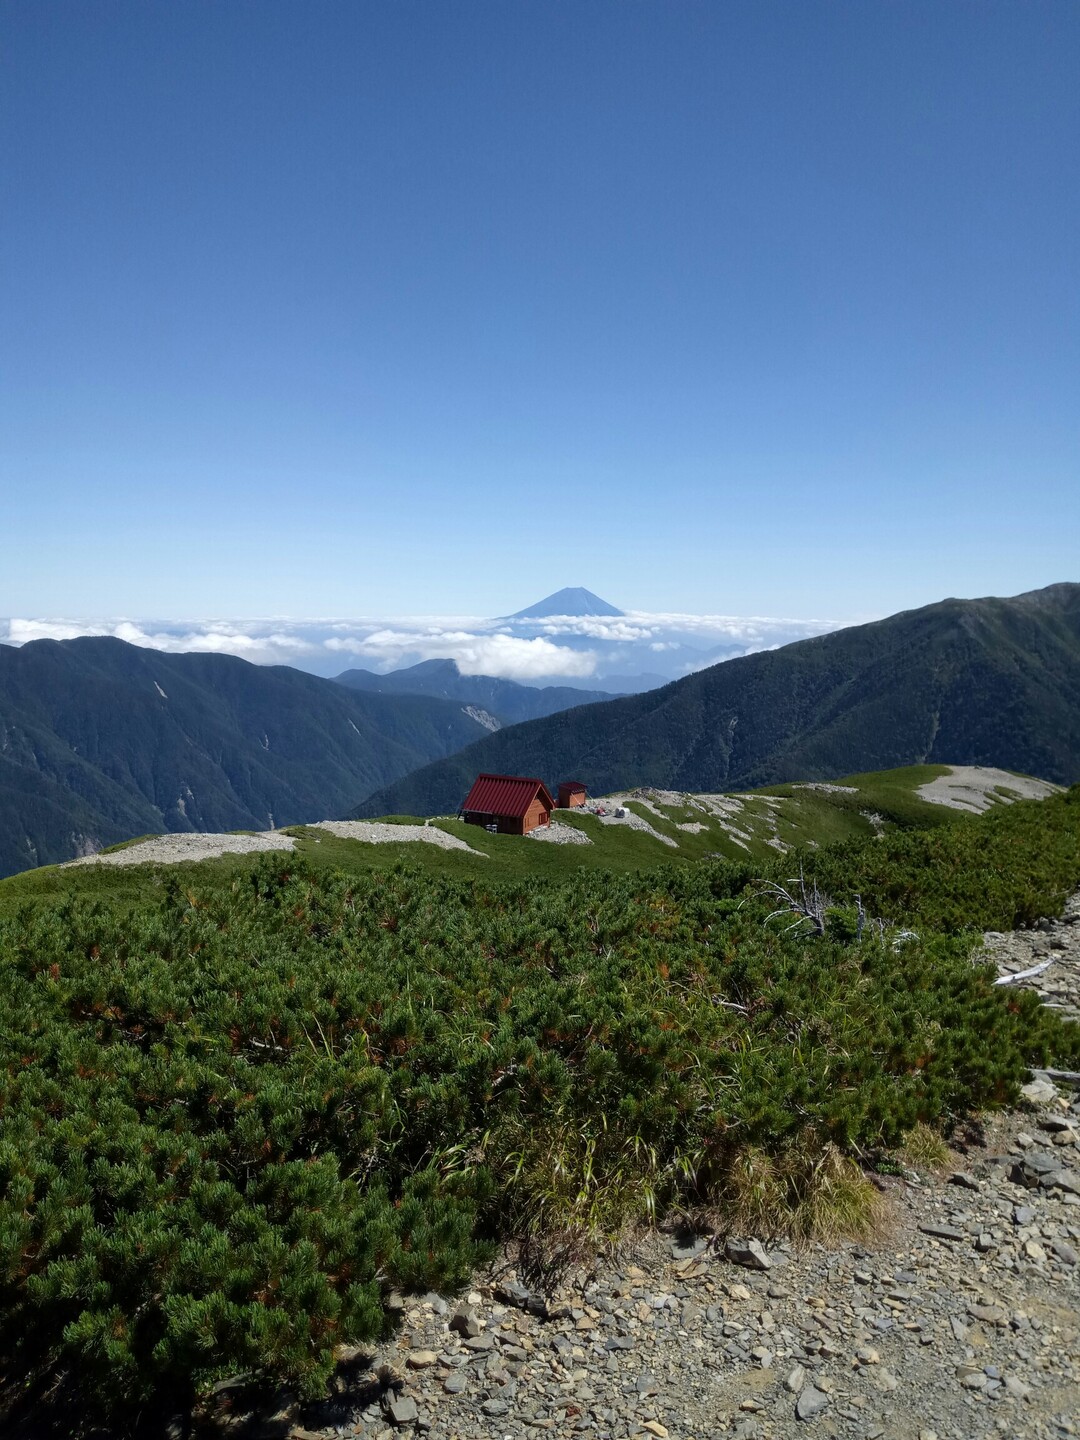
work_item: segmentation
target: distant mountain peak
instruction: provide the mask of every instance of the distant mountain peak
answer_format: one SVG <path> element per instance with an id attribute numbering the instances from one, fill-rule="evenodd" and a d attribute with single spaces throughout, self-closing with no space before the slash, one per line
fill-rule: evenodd
<path id="1" fill-rule="evenodd" d="M 624 612 L 583 587 L 565 587 L 534 604 L 508 617 L 510 619 L 524 619 L 543 618 L 560 615 L 571 616 L 622 616 Z"/>

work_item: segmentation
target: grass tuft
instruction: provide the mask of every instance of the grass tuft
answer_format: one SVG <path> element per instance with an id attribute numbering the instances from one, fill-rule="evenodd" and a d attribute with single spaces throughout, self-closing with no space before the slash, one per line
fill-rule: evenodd
<path id="1" fill-rule="evenodd" d="M 945 1141 L 939 1133 L 927 1124 L 920 1122 L 906 1134 L 900 1152 L 901 1158 L 911 1169 L 938 1172 L 944 1170 L 950 1163 L 950 1153 Z"/>
<path id="2" fill-rule="evenodd" d="M 511 1141 L 499 1165 L 512 1232 L 535 1241 L 543 1236 L 558 1249 L 573 1252 L 578 1244 L 614 1247 L 632 1224 L 656 1218 L 658 1194 L 663 1179 L 655 1150 L 643 1142 L 615 1137 L 601 1117 L 596 1128 L 565 1123 L 519 1131 L 515 1137 L 505 1134 L 498 1141 L 499 1148 Z"/>
<path id="3" fill-rule="evenodd" d="M 768 1238 L 786 1236 L 797 1243 L 830 1242 L 843 1238 L 866 1239 L 880 1231 L 884 1215 L 884 1199 L 858 1165 L 830 1142 L 823 1144 L 814 1134 L 806 1134 L 784 1150 L 771 1153 L 754 1146 L 740 1151 L 719 1183 L 717 1201 L 709 1210 L 709 1218 L 721 1233 L 753 1235 Z"/>

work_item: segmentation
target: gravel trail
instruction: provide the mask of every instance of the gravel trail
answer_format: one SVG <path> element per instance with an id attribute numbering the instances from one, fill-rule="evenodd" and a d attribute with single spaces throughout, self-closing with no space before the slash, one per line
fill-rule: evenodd
<path id="1" fill-rule="evenodd" d="M 296 842 L 292 837 L 279 832 L 268 832 L 253 834 L 222 834 L 181 832 L 152 837 L 115 852 L 85 856 L 66 863 L 65 867 L 91 865 L 127 866 L 145 864 L 174 864 L 217 858 L 227 854 L 243 854 L 274 851 L 293 851 Z"/>
<path id="2" fill-rule="evenodd" d="M 547 827 L 539 827 L 529 832 L 527 838 L 556 844 L 569 845 L 592 845 L 592 839 L 584 832 L 571 825 L 552 820 Z"/>
<path id="3" fill-rule="evenodd" d="M 322 821 L 306 828 L 324 830 L 338 837 L 372 844 L 416 842 L 430 844 L 446 849 L 462 850 L 486 859 L 486 855 L 470 846 L 460 838 L 434 826 L 416 825 L 401 825 L 362 821 Z"/>

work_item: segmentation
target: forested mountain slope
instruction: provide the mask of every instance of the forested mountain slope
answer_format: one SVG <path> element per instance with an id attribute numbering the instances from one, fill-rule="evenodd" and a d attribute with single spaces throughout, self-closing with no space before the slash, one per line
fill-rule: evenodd
<path id="1" fill-rule="evenodd" d="M 504 724 L 511 725 L 586 704 L 603 702 L 614 697 L 604 692 L 582 690 L 567 686 L 536 687 L 492 676 L 463 674 L 453 659 L 434 659 L 382 675 L 363 669 L 351 669 L 336 677 L 337 682 L 353 689 L 386 694 L 422 694 L 455 700 L 483 708 Z"/>
<path id="2" fill-rule="evenodd" d="M 457 703 L 428 697 L 363 694 L 287 667 L 262 667 L 225 655 L 170 655 L 104 637 L 0 647 L 0 875 L 59 860 L 148 831 L 255 829 L 322 818 L 345 808 L 372 789 L 467 744 L 487 731 Z"/>
<path id="3" fill-rule="evenodd" d="M 698 792 L 728 790 L 924 763 L 987 764 L 1068 784 L 1080 777 L 1080 584 L 1060 584 L 1009 599 L 947 600 L 921 609 L 719 664 L 657 690 L 575 710 L 507 729 L 374 793 L 352 812 L 359 817 L 396 813 L 429 814 L 455 812 L 476 773 L 490 771 L 582 780 L 597 794 L 642 784 Z"/>

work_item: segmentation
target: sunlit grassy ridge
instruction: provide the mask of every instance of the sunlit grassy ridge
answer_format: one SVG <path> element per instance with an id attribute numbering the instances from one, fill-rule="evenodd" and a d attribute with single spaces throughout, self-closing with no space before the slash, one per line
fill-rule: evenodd
<path id="1" fill-rule="evenodd" d="M 846 1157 L 898 1143 L 909 1130 L 1013 1097 L 1029 1063 L 1080 1064 L 1077 1030 L 970 964 L 968 930 L 1052 909 L 1080 878 L 1080 791 L 999 810 L 985 818 L 819 851 L 809 859 L 836 901 L 823 939 L 771 922 L 758 877 L 785 877 L 792 857 L 779 857 L 769 872 L 753 861 L 510 878 L 477 861 L 469 879 L 407 864 L 345 874 L 286 853 L 243 867 L 204 865 L 157 876 L 154 891 L 24 905 L 0 924 L 0 1373 L 66 1377 L 82 1404 L 119 1410 L 162 1388 L 183 1396 L 241 1368 L 317 1390 L 337 1342 L 378 1334 L 388 1286 L 455 1286 L 490 1242 L 512 1236 L 613 1235 L 626 1222 L 676 1209 L 812 1232 L 859 1220 L 861 1200 Z M 906 942 L 871 926 L 856 940 L 852 898 L 856 884 L 867 906 L 919 931 Z"/>
<path id="2" fill-rule="evenodd" d="M 585 832 L 591 845 L 560 846 L 514 836 L 493 835 L 453 818 L 439 818 L 434 825 L 456 836 L 487 860 L 459 851 L 408 843 L 406 855 L 394 844 L 375 845 L 340 838 L 315 827 L 290 827 L 301 854 L 313 866 L 361 873 L 389 868 L 405 859 L 434 874 L 470 877 L 485 863 L 502 876 L 565 876 L 576 871 L 647 870 L 661 864 L 698 861 L 708 858 L 769 861 L 778 854 L 776 843 L 793 848 L 858 840 L 895 829 L 930 828 L 968 823 L 971 817 L 919 798 L 916 787 L 948 770 L 943 766 L 923 766 L 843 779 L 826 791 L 791 784 L 732 796 L 733 814 L 719 817 L 708 807 L 712 797 L 680 796 L 675 803 L 656 798 L 660 792 L 644 790 L 626 806 L 674 843 L 673 848 L 647 832 L 604 823 L 594 815 L 568 811 L 557 812 L 557 821 Z M 153 892 L 173 865 L 152 873 L 145 869 L 82 866 L 69 869 L 48 867 L 0 880 L 0 911 L 23 898 L 55 899 L 72 893 L 136 895 Z M 207 863 L 229 874 L 245 873 L 259 863 L 257 857 L 226 856 Z M 389 823 L 416 824 L 415 816 L 382 817 Z M 680 828 L 680 823 L 701 826 L 696 832 Z M 130 848 L 134 840 L 110 849 Z"/>

